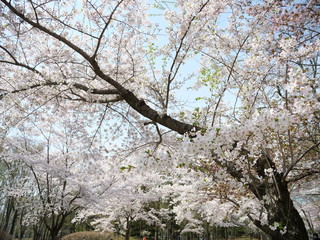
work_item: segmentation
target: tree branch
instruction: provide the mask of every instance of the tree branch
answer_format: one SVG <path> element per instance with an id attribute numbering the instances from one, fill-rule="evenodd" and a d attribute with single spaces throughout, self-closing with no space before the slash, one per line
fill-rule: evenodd
<path id="1" fill-rule="evenodd" d="M 283 181 L 286 178 L 295 165 L 302 160 L 305 156 L 306 155 L 315 148 L 319 146 L 320 145 L 320 141 L 318 142 L 307 149 L 300 157 L 290 164 L 290 165 L 287 169 L 283 176 Z"/>
<path id="2" fill-rule="evenodd" d="M 159 115 L 157 111 L 148 106 L 144 101 L 140 99 L 114 79 L 107 75 L 101 70 L 99 65 L 95 59 L 91 57 L 82 49 L 78 46 L 68 40 L 64 37 L 59 35 L 38 23 L 34 22 L 28 18 L 22 13 L 17 10 L 9 1 L 5 0 L 1 0 L 12 12 L 18 16 L 23 20 L 32 26 L 60 41 L 65 44 L 79 54 L 86 60 L 91 64 L 93 70 L 99 77 L 107 82 L 116 88 L 125 101 L 134 109 L 138 112 L 145 117 L 162 125 L 180 134 L 184 134 L 190 131 L 194 128 L 198 130 L 202 129 L 200 127 L 196 127 L 190 124 L 181 122 L 170 117 L 166 115 Z"/>

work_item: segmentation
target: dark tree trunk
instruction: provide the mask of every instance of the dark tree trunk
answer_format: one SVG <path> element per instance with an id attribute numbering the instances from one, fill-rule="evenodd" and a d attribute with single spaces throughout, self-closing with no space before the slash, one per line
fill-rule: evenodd
<path id="1" fill-rule="evenodd" d="M 13 213 L 15 208 L 14 204 L 14 200 L 15 201 L 13 197 L 8 197 L 5 204 L 6 206 L 6 207 L 3 219 L 2 228 L 4 230 L 8 232 L 10 231 L 10 220 L 12 213 L 12 211 Z"/>
<path id="2" fill-rule="evenodd" d="M 51 226 L 48 225 L 50 224 L 45 224 L 50 233 L 50 240 L 57 240 L 58 238 L 59 233 L 62 228 L 66 218 L 71 212 L 67 213 L 63 213 L 55 215 L 53 213 L 52 215 L 50 221 L 51 219 Z"/>
<path id="3" fill-rule="evenodd" d="M 38 225 L 34 225 L 33 227 L 34 237 L 33 235 L 33 240 L 44 240 L 49 239 L 50 234 L 49 233 L 48 229 L 45 226 L 44 222 L 42 221 L 40 221 Z"/>
<path id="4" fill-rule="evenodd" d="M 125 236 L 125 240 L 129 240 L 131 231 L 131 218 L 129 217 L 127 217 L 126 222 L 126 227 Z"/>
<path id="5" fill-rule="evenodd" d="M 157 226 L 155 226 L 155 240 L 159 240 L 159 231 Z"/>
<path id="6" fill-rule="evenodd" d="M 308 235 L 303 220 L 294 206 L 288 188 L 287 182 L 282 179 L 282 174 L 276 173 L 275 172 L 273 182 L 265 181 L 265 183 L 257 187 L 250 186 L 251 190 L 256 196 L 259 200 L 267 199 L 264 202 L 264 206 L 267 212 L 269 226 L 263 225 L 258 221 L 252 219 L 254 224 L 258 227 L 264 232 L 273 240 L 309 240 Z M 272 229 L 270 225 L 274 226 L 277 229 Z"/>
<path id="7" fill-rule="evenodd" d="M 50 231 L 50 240 L 58 240 L 58 237 L 59 231 L 60 230 L 56 229 L 52 231 Z"/>
<path id="8" fill-rule="evenodd" d="M 263 152 L 261 157 L 257 161 L 254 167 L 256 173 L 247 175 L 250 179 L 248 186 L 249 190 L 253 193 L 258 200 L 263 203 L 263 206 L 267 214 L 268 225 L 264 225 L 257 219 L 253 219 L 249 214 L 248 216 L 251 221 L 261 230 L 271 238 L 271 240 L 309 240 L 308 235 L 303 220 L 294 206 L 288 188 L 288 184 L 283 173 L 278 172 L 274 163 L 268 153 Z M 225 168 L 230 175 L 240 182 L 244 176 L 242 170 L 237 169 L 235 165 L 226 161 L 221 161 L 215 158 L 216 163 Z M 248 153 L 244 148 L 240 154 L 240 155 L 248 157 Z M 269 174 L 265 173 L 268 168 Z M 253 176 L 257 173 L 258 177 Z M 216 157 L 214 153 L 212 157 Z"/>
<path id="9" fill-rule="evenodd" d="M 23 224 L 23 220 L 25 213 L 25 209 L 24 207 L 21 211 L 20 215 L 19 224 L 19 229 L 20 229 L 18 237 L 19 237 L 19 239 L 25 238 L 24 237 L 27 227 Z"/>
<path id="10" fill-rule="evenodd" d="M 12 219 L 10 228 L 9 233 L 10 235 L 14 235 L 14 231 L 15 229 L 16 223 L 18 216 L 18 210 L 14 210 L 13 217 Z"/>

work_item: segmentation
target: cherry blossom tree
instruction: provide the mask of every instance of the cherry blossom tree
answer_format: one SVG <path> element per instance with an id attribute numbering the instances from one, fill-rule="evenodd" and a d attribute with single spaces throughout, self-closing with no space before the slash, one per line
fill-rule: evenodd
<path id="1" fill-rule="evenodd" d="M 37 116 L 30 117 L 20 124 L 18 129 L 13 129 L 14 137 L 10 137 L 13 133 L 4 139 L 2 154 L 4 158 L 9 159 L 7 164 L 13 164 L 22 168 L 24 175 L 19 177 L 17 181 L 12 181 L 9 177 L 7 186 L 3 189 L 10 200 L 16 200 L 19 204 L 18 208 L 24 211 L 22 226 L 35 226 L 33 233 L 35 239 L 46 239 L 48 234 L 50 239 L 57 239 L 60 231 L 68 216 L 75 213 L 82 207 L 79 199 L 84 198 L 89 195 L 92 188 L 97 188 L 101 181 L 106 182 L 106 179 L 101 180 L 98 176 L 98 166 L 101 155 L 94 153 L 95 146 L 91 139 L 87 139 L 86 129 L 83 126 L 73 114 L 64 114 L 65 118 L 61 122 L 59 111 L 51 112 L 49 108 L 44 108 L 37 112 Z M 13 173 L 14 168 L 12 166 L 8 171 Z M 91 146 L 91 150 L 87 152 L 88 146 Z M 31 139 L 27 136 L 34 136 Z M 12 224 L 12 230 L 15 226 Z M 9 232 L 13 234 L 13 230 Z"/>
<path id="2" fill-rule="evenodd" d="M 114 232 L 123 235 L 127 240 L 131 235 L 131 228 L 134 223 L 141 220 L 145 222 L 149 225 L 156 225 L 161 227 L 161 219 L 158 218 L 160 209 L 154 209 L 146 207 L 151 203 L 159 201 L 161 196 L 154 190 L 160 182 L 160 174 L 156 171 L 148 171 L 146 175 L 143 168 L 139 168 L 139 163 L 135 164 L 132 157 L 127 160 L 123 159 L 119 162 L 119 156 L 109 159 L 108 167 L 104 166 L 105 174 L 109 176 L 113 180 L 111 184 L 106 181 L 101 183 L 102 188 L 92 190 L 94 202 L 83 198 L 82 204 L 83 208 L 78 213 L 74 221 L 90 220 L 91 224 L 100 230 Z"/>
<path id="3" fill-rule="evenodd" d="M 23 236 L 24 232 L 26 229 L 22 223 L 26 213 L 25 209 L 23 207 L 25 203 L 25 197 L 11 190 L 18 186 L 21 187 L 20 181 L 26 181 L 26 167 L 24 163 L 20 161 L 14 162 L 9 159 L 6 159 L 5 154 L 2 153 L 1 156 L 1 213 L 1 220 L 0 224 L 2 230 L 8 232 L 8 234 L 13 235 Z M 15 232 L 15 228 L 19 227 L 19 233 Z"/>
<path id="4" fill-rule="evenodd" d="M 305 225 L 291 198 L 290 191 L 295 184 L 308 180 L 316 181 L 319 173 L 319 75 L 318 71 L 319 49 L 319 5 L 316 0 L 304 1 L 278 1 L 274 0 L 248 1 L 176 1 L 172 3 L 155 1 L 152 5 L 142 0 L 94 1 L 13 1 L 1 0 L 0 11 L 1 23 L 0 27 L 1 101 L 5 122 L 4 126 L 16 126 L 31 115 L 35 115 L 46 104 L 79 114 L 89 125 L 97 128 L 91 139 L 100 136 L 114 144 L 105 148 L 109 152 L 120 145 L 127 157 L 133 152 L 145 148 L 147 155 L 140 161 L 167 162 L 174 161 L 198 171 L 203 171 L 215 181 L 207 190 L 221 199 L 230 202 L 259 228 L 273 239 L 308 239 Z M 190 89 L 206 89 L 205 95 L 199 91 L 197 99 L 202 102 L 194 111 L 184 108 L 178 93 Z M 153 17 L 159 10 L 167 23 L 159 25 Z M 189 70 L 196 60 L 200 69 Z M 185 136 L 177 139 L 174 133 Z M 157 151 L 165 146 L 166 152 Z M 96 124 L 90 123 L 99 116 Z"/>

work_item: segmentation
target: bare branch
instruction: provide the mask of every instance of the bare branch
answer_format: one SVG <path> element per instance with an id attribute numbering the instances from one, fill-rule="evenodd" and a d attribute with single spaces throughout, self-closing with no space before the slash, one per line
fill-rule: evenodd
<path id="1" fill-rule="evenodd" d="M 103 121 L 104 121 L 108 108 L 108 106 L 106 106 L 102 117 L 101 116 L 101 121 L 100 119 L 99 124 L 95 132 L 93 137 L 92 138 L 89 148 L 91 148 L 91 147 L 98 132 L 101 127 Z"/>
<path id="2" fill-rule="evenodd" d="M 283 179 L 285 179 L 292 170 L 296 164 L 300 162 L 308 153 L 320 145 L 320 141 L 315 144 L 311 146 L 298 158 L 293 162 L 290 164 L 285 173 L 283 176 Z"/>
<path id="3" fill-rule="evenodd" d="M 302 173 L 301 173 L 298 175 L 294 177 L 290 178 L 289 178 L 288 182 L 291 183 L 296 182 L 305 178 L 316 174 L 320 174 L 320 170 L 316 169 L 311 169 L 306 171 Z"/>
<path id="4" fill-rule="evenodd" d="M 165 105 L 165 113 L 167 110 L 169 101 L 170 87 L 171 82 L 173 81 L 176 75 L 177 71 L 177 69 L 173 76 L 172 77 L 174 66 L 176 65 L 177 59 L 184 44 L 184 41 L 190 30 L 193 22 L 196 19 L 197 15 L 197 14 L 193 16 L 188 23 L 188 25 L 186 30 L 180 40 L 180 43 L 178 48 L 176 52 L 170 68 L 168 77 L 167 78 L 167 89 Z M 209 2 L 209 0 L 207 0 L 201 7 L 198 12 L 199 13 L 202 11 Z M 181 65 L 181 62 L 180 62 L 177 68 L 178 70 Z M 188 46 L 187 51 L 191 48 L 189 47 Z"/>
<path id="5" fill-rule="evenodd" d="M 101 42 L 102 39 L 104 34 L 111 22 L 113 16 L 120 5 L 123 1 L 124 0 L 120 0 L 113 10 L 109 17 L 107 22 L 105 22 L 105 25 L 99 36 L 96 48 L 94 53 L 92 57 L 94 59 L 97 55 Z M 97 9 L 96 11 L 98 12 Z M 101 17 L 102 19 L 102 16 Z"/>

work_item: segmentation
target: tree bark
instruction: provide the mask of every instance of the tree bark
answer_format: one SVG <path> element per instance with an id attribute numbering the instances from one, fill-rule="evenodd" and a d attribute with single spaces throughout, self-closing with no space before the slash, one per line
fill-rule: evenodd
<path id="1" fill-rule="evenodd" d="M 18 210 L 14 209 L 13 215 L 10 228 L 9 233 L 9 234 L 13 236 L 14 235 L 14 231 L 15 229 L 16 223 L 18 216 Z"/>
<path id="2" fill-rule="evenodd" d="M 15 201 L 14 197 L 8 197 L 6 200 L 5 204 L 5 208 L 4 211 L 1 226 L 2 224 L 2 229 L 7 232 L 10 232 L 12 228 L 12 224 L 14 224 L 16 219 L 15 218 L 15 212 L 16 214 L 15 205 Z M 12 217 L 12 220 L 9 219 L 11 219 Z M 12 216 L 13 213 L 13 217 Z"/>
<path id="3" fill-rule="evenodd" d="M 130 215 L 128 218 L 127 216 L 126 223 L 125 238 L 125 240 L 129 240 L 131 231 L 131 220 Z"/>
<path id="4" fill-rule="evenodd" d="M 268 154 L 263 152 L 261 157 L 257 161 L 254 167 L 256 173 L 251 173 L 244 176 L 242 170 L 238 168 L 231 162 L 220 160 L 212 153 L 213 160 L 219 165 L 225 168 L 228 174 L 229 174 L 240 183 L 244 177 L 249 177 L 248 188 L 262 204 L 267 214 L 268 225 L 263 224 L 257 219 L 253 219 L 249 214 L 248 216 L 251 221 L 261 230 L 271 238 L 271 240 L 309 240 L 307 232 L 302 218 L 293 204 L 288 187 L 288 183 L 284 177 L 284 173 L 279 173 L 272 159 Z M 248 157 L 248 153 L 244 148 L 240 153 L 241 156 Z M 271 175 L 267 175 L 265 170 L 272 170 Z"/>
<path id="5" fill-rule="evenodd" d="M 261 222 L 257 220 L 252 219 L 253 223 L 264 232 L 273 240 L 309 240 L 308 235 L 302 218 L 297 210 L 294 206 L 288 188 L 287 182 L 282 179 L 282 174 L 276 173 L 274 175 L 274 182 L 265 181 L 265 183 L 257 187 L 257 186 L 250 185 L 249 187 L 251 190 L 259 200 L 264 202 L 264 208 L 266 209 L 269 226 L 261 224 Z"/>
<path id="6" fill-rule="evenodd" d="M 50 231 L 50 240 L 58 240 L 58 236 L 59 230 L 55 229 L 56 230 Z"/>

